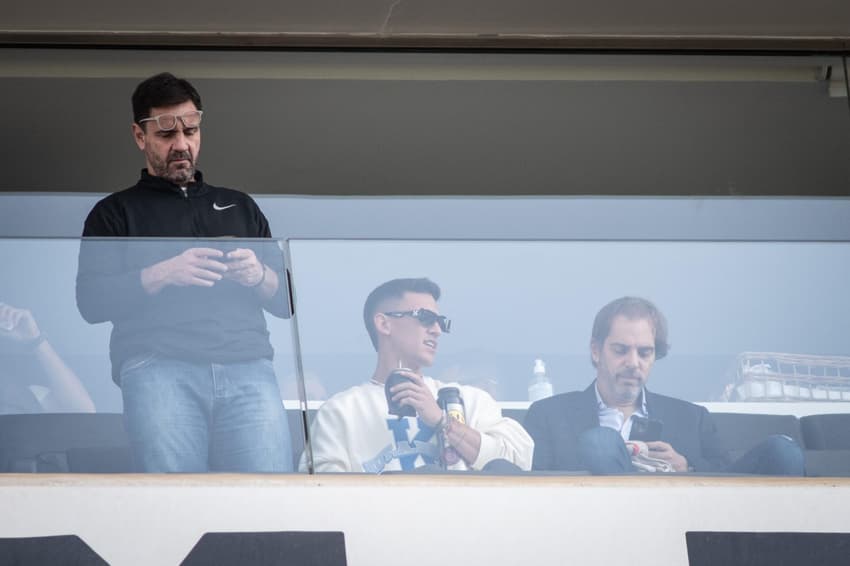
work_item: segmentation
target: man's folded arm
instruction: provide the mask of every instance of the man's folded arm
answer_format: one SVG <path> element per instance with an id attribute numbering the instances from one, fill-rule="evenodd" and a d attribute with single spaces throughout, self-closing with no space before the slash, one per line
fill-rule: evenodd
<path id="1" fill-rule="evenodd" d="M 128 247 L 126 241 L 116 239 L 126 236 L 127 230 L 120 208 L 115 205 L 114 200 L 107 197 L 96 205 L 85 220 L 79 252 L 76 285 L 76 298 L 79 311 L 87 322 L 96 323 L 120 319 L 139 310 L 146 300 L 147 295 L 142 287 L 140 269 L 128 269 L 126 262 Z"/>
<path id="2" fill-rule="evenodd" d="M 728 455 L 722 446 L 717 433 L 717 429 L 713 419 L 708 410 L 703 407 L 699 407 L 699 435 L 701 450 L 700 455 L 692 455 L 688 458 L 689 462 L 690 468 L 696 471 L 721 471 L 728 463 Z"/>
<path id="3" fill-rule="evenodd" d="M 500 406 L 486 393 L 482 395 L 476 410 L 475 422 L 469 424 L 481 434 L 481 446 L 478 456 L 470 467 L 476 470 L 480 470 L 489 462 L 496 459 L 503 459 L 511 462 L 526 471 L 531 469 L 534 450 L 534 442 L 524 428 L 515 420 L 502 416 Z"/>
<path id="4" fill-rule="evenodd" d="M 341 412 L 325 403 L 317 412 L 310 427 L 310 440 L 312 451 L 314 468 L 315 472 L 344 472 L 359 471 L 353 469 L 348 457 L 349 451 L 343 440 L 346 428 L 345 419 Z M 299 471 L 307 472 L 306 455 L 306 448 L 299 461 Z"/>
<path id="5" fill-rule="evenodd" d="M 124 245 L 116 241 L 94 240 L 85 240 L 81 242 L 78 271 L 76 281 L 76 298 L 79 311 L 86 321 L 93 324 L 113 320 L 119 320 L 139 310 L 147 299 L 147 294 L 142 286 L 140 270 L 123 271 L 123 251 L 117 250 Z"/>

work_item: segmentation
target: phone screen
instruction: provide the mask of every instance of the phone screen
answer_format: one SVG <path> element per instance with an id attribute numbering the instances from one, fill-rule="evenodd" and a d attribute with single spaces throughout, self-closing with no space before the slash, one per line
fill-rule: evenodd
<path id="1" fill-rule="evenodd" d="M 660 440 L 662 428 L 662 421 L 655 419 L 636 416 L 632 418 L 632 426 L 629 438 L 632 440 L 639 440 L 645 442 L 651 442 Z"/>

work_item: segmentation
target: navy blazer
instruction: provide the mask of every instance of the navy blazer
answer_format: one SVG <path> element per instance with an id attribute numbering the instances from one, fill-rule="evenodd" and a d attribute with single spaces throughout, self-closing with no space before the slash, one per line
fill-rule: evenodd
<path id="1" fill-rule="evenodd" d="M 586 390 L 560 394 L 533 403 L 526 414 L 524 425 L 534 441 L 533 470 L 547 470 L 575 471 L 584 469 L 578 460 L 577 447 L 579 435 L 586 430 L 600 426 L 594 382 Z M 651 418 L 660 419 L 663 424 L 661 438 L 687 459 L 690 468 L 696 471 L 709 472 L 721 470 L 727 463 L 718 441 L 716 427 L 709 413 L 705 408 L 689 402 L 645 391 L 647 412 Z"/>

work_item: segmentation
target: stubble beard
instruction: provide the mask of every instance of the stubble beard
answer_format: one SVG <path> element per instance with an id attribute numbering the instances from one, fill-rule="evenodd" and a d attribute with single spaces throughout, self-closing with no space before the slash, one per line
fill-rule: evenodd
<path id="1" fill-rule="evenodd" d="M 624 405 L 629 404 L 634 404 L 639 397 L 640 393 L 640 389 L 635 389 L 622 387 L 615 390 L 615 394 L 617 397 L 618 404 Z"/>
<path id="2" fill-rule="evenodd" d="M 615 381 L 614 390 L 619 402 L 626 404 L 632 404 L 636 402 L 640 396 L 643 385 L 643 381 L 639 379 L 635 378 L 634 385 L 630 382 L 626 383 Z"/>
<path id="3" fill-rule="evenodd" d="M 165 161 L 152 156 L 151 163 L 154 169 L 153 175 L 164 179 L 174 184 L 181 186 L 185 186 L 194 179 L 195 173 L 194 159 L 189 152 L 172 152 Z M 190 165 L 173 168 L 170 168 L 171 163 L 176 160 L 181 160 L 186 159 Z"/>

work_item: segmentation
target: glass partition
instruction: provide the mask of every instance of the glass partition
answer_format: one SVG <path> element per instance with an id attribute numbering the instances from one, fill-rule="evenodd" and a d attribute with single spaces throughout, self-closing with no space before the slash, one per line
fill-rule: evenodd
<path id="1" fill-rule="evenodd" d="M 247 368 L 228 374 L 228 367 L 253 359 L 268 359 L 276 377 L 275 403 L 284 407 L 289 429 L 282 443 L 290 466 L 305 471 L 389 472 L 463 470 L 503 473 L 588 473 L 589 469 L 557 453 L 578 439 L 551 438 L 552 411 L 602 422 L 603 381 L 623 378 L 647 385 L 635 416 L 623 415 L 627 441 L 663 442 L 681 450 L 692 473 L 727 472 L 718 462 L 736 462 L 762 441 L 784 433 L 802 447 L 809 476 L 850 474 L 850 450 L 842 440 L 850 410 L 850 317 L 844 286 L 850 264 L 850 246 L 844 241 L 461 241 L 318 240 L 254 241 L 1 239 L 0 369 L 2 373 L 0 463 L 3 472 L 137 472 L 122 389 L 165 359 L 212 365 L 213 413 L 227 383 L 243 383 Z M 654 358 L 648 367 L 634 360 L 621 372 L 612 351 L 613 323 L 601 342 L 591 340 L 594 319 L 605 304 L 624 296 L 648 298 L 666 318 L 668 354 L 653 338 Z M 149 294 L 142 274 L 147 268 L 198 249 L 207 268 L 236 249 L 248 249 L 267 267 L 278 288 L 267 297 L 233 278 L 201 275 L 213 284 L 168 285 Z M 410 292 L 424 304 L 406 304 L 407 294 L 382 296 L 363 317 L 366 297 L 381 284 L 399 278 L 427 278 L 439 286 L 439 300 L 428 283 Z M 430 397 L 413 399 L 422 390 L 405 386 L 386 395 L 385 381 L 400 364 L 419 376 Z M 461 403 L 466 429 L 445 418 Z M 456 435 L 457 456 L 446 455 L 447 430 Z M 170 366 L 159 372 L 177 381 L 183 370 Z M 463 431 L 479 439 L 461 453 Z M 163 409 L 176 392 L 158 388 Z M 616 343 L 638 352 L 639 337 Z M 406 405 L 416 416 L 398 418 Z M 624 318 L 642 320 L 643 310 Z M 365 326 L 370 320 L 376 347 Z M 289 319 L 291 295 L 296 315 Z M 303 428 L 306 407 L 310 431 Z M 245 414 L 261 414 L 253 405 Z"/>
<path id="2" fill-rule="evenodd" d="M 299 339 L 311 422 L 311 438 L 316 471 L 391 471 L 401 469 L 441 469 L 422 442 L 423 418 L 399 419 L 390 413 L 383 385 L 388 370 L 372 343 L 365 324 L 386 324 L 385 345 L 402 366 L 414 365 L 418 373 L 432 378 L 430 393 L 447 384 L 465 386 L 467 415 L 491 398 L 504 415 L 526 424 L 531 400 L 577 391 L 593 404 L 580 406 L 592 423 L 598 416 L 593 380 L 639 378 L 647 384 L 643 410 L 650 419 L 660 411 L 667 414 L 659 440 L 675 445 L 693 440 L 685 430 L 691 425 L 713 429 L 692 431 L 704 452 L 723 451 L 723 462 L 732 463 L 751 449 L 750 437 L 768 438 L 771 432 L 789 435 L 806 450 L 801 418 L 824 413 L 850 414 L 850 305 L 844 283 L 850 275 L 850 246 L 846 242 L 658 241 L 468 241 L 290 240 Z M 650 339 L 656 358 L 648 367 L 626 364 L 627 371 L 609 359 L 604 338 L 594 354 L 591 336 L 596 314 L 609 302 L 625 296 L 645 298 L 655 304 L 667 321 L 669 353 L 662 358 L 661 346 Z M 439 301 L 428 301 L 428 287 L 405 293 L 426 297 L 420 306 L 391 296 L 364 314 L 365 299 L 377 286 L 394 279 L 426 277 L 440 287 Z M 523 439 L 511 430 L 493 433 L 504 449 L 492 451 L 525 468 Z M 692 453 L 690 471 L 713 473 L 732 469 L 701 462 L 707 454 Z M 653 394 L 683 400 L 709 409 L 709 421 L 694 404 L 656 408 Z M 850 452 L 839 454 L 830 475 L 850 472 Z M 582 466 L 540 462 L 541 470 L 586 471 Z M 412 312 L 421 307 L 452 319 L 450 328 L 442 328 L 439 319 Z M 413 332 L 414 347 L 392 341 L 401 327 Z M 541 440 L 564 446 L 575 441 L 580 431 L 561 441 L 538 431 Z M 420 447 L 416 466 L 402 462 Z M 698 411 L 681 422 L 675 410 Z M 541 402 L 538 409 L 556 411 L 556 402 Z M 628 312 L 627 320 L 646 318 L 643 311 Z M 774 430 L 768 416 L 779 416 L 779 427 Z M 580 399 L 561 397 L 569 408 Z M 370 434 L 380 440 L 363 446 Z M 548 426 L 562 426 L 546 415 Z M 538 441 L 537 452 L 549 450 Z"/>
<path id="3" fill-rule="evenodd" d="M 291 308 L 280 246 L 277 241 L 229 239 L 206 240 L 1 239 L 0 248 L 0 372 L 2 379 L 0 398 L 0 471 L 120 472 L 145 471 L 289 471 L 303 448 L 303 418 L 296 388 L 289 317 Z M 159 439 L 152 450 L 169 447 L 175 458 L 193 455 L 186 468 L 148 468 L 149 453 L 140 456 L 151 438 Z M 235 446 L 248 445 L 249 461 L 228 454 L 232 446 L 219 438 L 234 439 Z M 167 436 L 169 430 L 192 430 L 184 437 Z M 274 456 L 258 456 L 251 451 L 265 452 L 270 444 Z"/>

